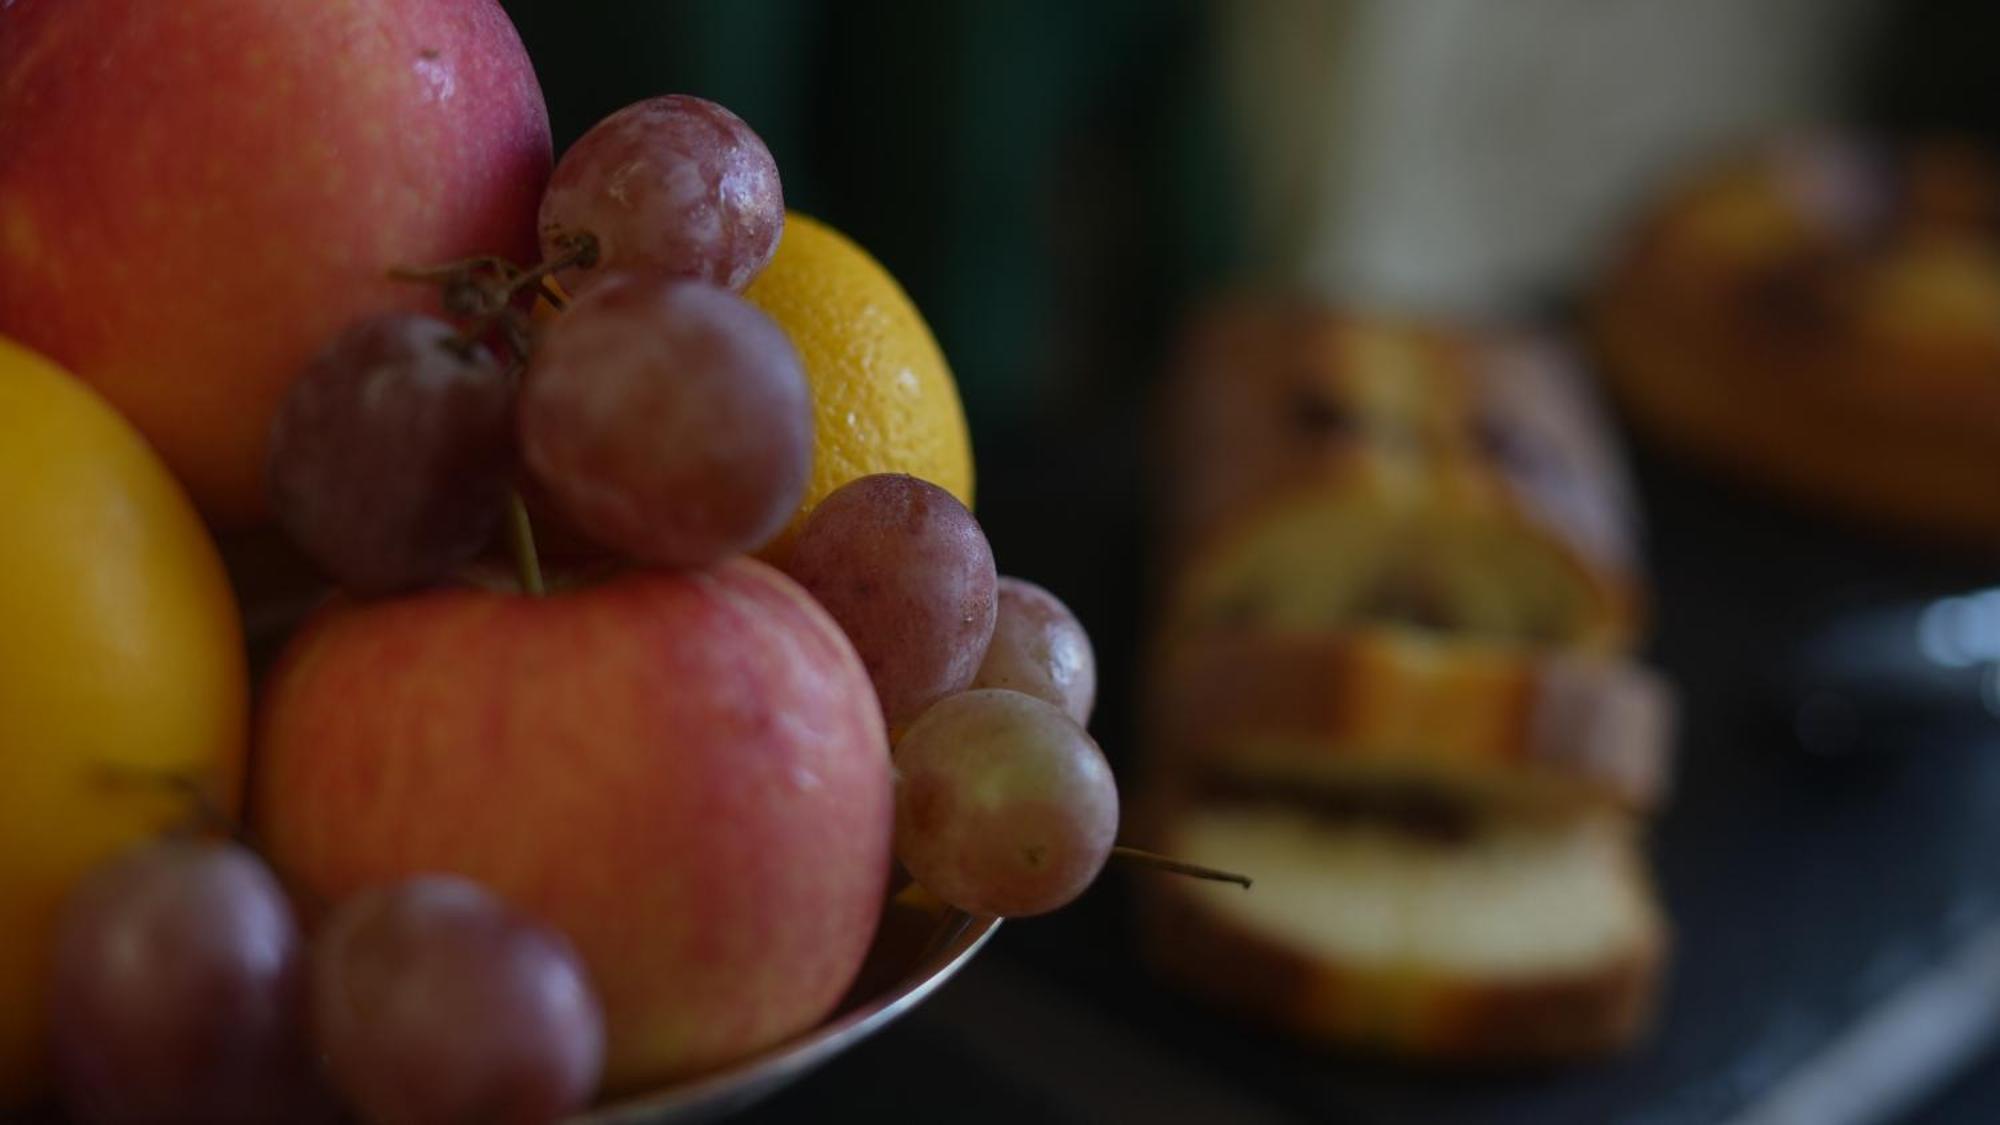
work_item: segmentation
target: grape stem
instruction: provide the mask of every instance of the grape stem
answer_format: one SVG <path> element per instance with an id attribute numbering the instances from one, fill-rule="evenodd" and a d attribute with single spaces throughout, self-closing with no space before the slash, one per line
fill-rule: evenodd
<path id="1" fill-rule="evenodd" d="M 1144 850 L 1120 845 L 1112 849 L 1112 856 L 1127 862 L 1182 876 L 1211 881 L 1235 884 L 1246 890 L 1251 888 L 1253 880 L 1248 876 L 1191 863 Z"/>
<path id="2" fill-rule="evenodd" d="M 157 771 L 111 763 L 100 763 L 97 768 L 99 783 L 107 789 L 167 792 L 186 802 L 190 821 L 183 830 L 193 832 L 205 831 L 239 840 L 245 836 L 244 828 L 225 812 L 200 781 L 183 773 L 171 771 Z"/>
<path id="3" fill-rule="evenodd" d="M 314 909 L 324 912 L 332 905 L 314 889 L 295 879 L 267 855 L 248 826 L 226 813 L 207 788 L 196 778 L 185 773 L 169 770 L 158 770 L 101 762 L 96 766 L 97 782 L 107 789 L 164 792 L 181 798 L 187 804 L 189 823 L 174 831 L 191 835 L 205 831 L 232 840 L 259 856 L 283 886 L 296 898 L 306 900 Z"/>
<path id="4" fill-rule="evenodd" d="M 445 311 L 467 321 L 456 340 L 462 350 L 469 349 L 516 314 L 512 303 L 522 292 L 533 289 L 560 309 L 564 303 L 547 282 L 556 273 L 569 268 L 594 266 L 600 257 L 600 246 L 594 235 L 582 233 L 565 240 L 560 253 L 527 270 L 499 256 L 483 255 L 429 267 L 394 267 L 388 272 L 391 279 L 441 287 Z"/>
<path id="5" fill-rule="evenodd" d="M 594 266 L 599 257 L 599 244 L 594 236 L 582 233 L 566 243 L 562 252 L 528 270 L 517 270 L 505 280 L 504 296 L 509 300 L 522 291 L 532 287 L 537 289 L 554 303 L 560 300 L 552 294 L 546 282 L 556 273 L 570 268 Z"/>
<path id="6" fill-rule="evenodd" d="M 521 495 L 517 491 L 509 497 L 509 539 L 522 590 L 529 596 L 540 597 L 546 592 L 531 519 Z"/>
<path id="7" fill-rule="evenodd" d="M 440 265 L 424 267 L 393 267 L 389 272 L 390 279 L 421 284 L 445 284 L 476 276 L 481 273 L 492 273 L 510 283 L 522 271 L 510 261 L 495 255 L 482 255 Z"/>

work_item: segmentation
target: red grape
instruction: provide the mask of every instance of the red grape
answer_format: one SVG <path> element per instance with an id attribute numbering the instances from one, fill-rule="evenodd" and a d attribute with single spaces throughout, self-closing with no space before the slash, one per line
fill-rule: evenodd
<path id="1" fill-rule="evenodd" d="M 1095 741 L 1069 716 L 1045 701 L 1011 691 L 984 689 L 952 696 L 923 714 L 896 745 L 894 756 L 898 780 L 895 846 L 898 860 L 926 890 L 961 910 L 980 915 L 1014 917 L 1044 913 L 1068 904 L 1092 883 L 1111 853 L 1118 825 L 1119 799 L 1110 769 Z"/>
<path id="2" fill-rule="evenodd" d="M 895 731 L 941 699 L 965 688 L 978 670 L 994 630 L 997 580 L 990 546 L 974 517 L 953 495 L 932 484 L 906 475 L 882 474 L 858 478 L 831 493 L 812 511 L 786 555 L 781 568 L 815 596 L 847 634 L 868 669 L 889 727 Z"/>
<path id="3" fill-rule="evenodd" d="M 1087 724 L 1094 704 L 1097 678 L 1095 658 L 1087 632 L 1065 604 L 1040 586 L 1021 579 L 1003 576 L 998 580 L 996 621 L 992 640 L 971 686 L 975 688 L 1001 688 L 1029 694 L 1055 705 L 1080 724 Z"/>
<path id="4" fill-rule="evenodd" d="M 135 848 L 88 875 L 66 901 L 59 923 L 50 997 L 55 1067 L 65 1106 L 79 1122 L 198 1122 L 222 1125 L 304 1119 L 329 1105 L 314 1078 L 302 1031 L 302 953 L 292 909 L 276 880 L 254 855 L 235 845 L 168 840 Z"/>
<path id="5" fill-rule="evenodd" d="M 607 117 L 574 143 L 557 165 L 542 201 L 540 221 L 543 252 L 553 262 L 587 235 L 598 247 L 594 268 L 564 270 L 562 280 L 574 293 L 597 285 L 605 270 L 646 269 L 704 281 L 740 292 L 772 258 L 782 233 L 785 209 L 778 167 L 762 140 L 744 121 L 722 106 L 694 96 L 671 95 L 638 102 Z"/>
<path id="6" fill-rule="evenodd" d="M 783 526 L 803 498 L 811 463 L 813 426 L 810 393 L 797 355 L 784 331 L 748 302 L 711 286 L 654 275 L 626 274 L 596 286 L 546 327 L 529 365 L 518 415 L 526 462 L 550 497 L 589 537 L 648 562 L 694 569 L 761 546 Z"/>
<path id="7" fill-rule="evenodd" d="M 442 578 L 477 555 L 493 536 L 504 514 L 513 467 L 512 382 L 484 349 L 463 347 L 451 325 L 422 315 L 389 315 L 360 322 L 336 338 L 294 381 L 274 421 L 268 480 L 277 517 L 299 546 L 337 582 L 362 593 L 389 593 Z"/>
<path id="8" fill-rule="evenodd" d="M 318 936 L 310 964 L 312 1029 L 333 1080 L 366 1120 L 383 1125 L 447 1125 L 475 1121 L 506 1125 L 544 1125 L 587 1103 L 600 1078 L 604 1041 L 601 1011 L 575 953 L 562 935 L 519 916 L 477 885 L 456 877 L 428 876 L 362 893 L 338 907 Z"/>

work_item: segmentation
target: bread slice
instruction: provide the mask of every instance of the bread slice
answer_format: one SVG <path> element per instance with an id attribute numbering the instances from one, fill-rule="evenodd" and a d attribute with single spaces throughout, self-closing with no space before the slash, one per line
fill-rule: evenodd
<path id="1" fill-rule="evenodd" d="M 1222 804 L 1190 807 L 1169 823 L 1159 845 L 1182 857 L 1254 875 L 1254 888 L 1162 879 L 1146 883 L 1144 936 L 1148 958 L 1161 972 L 1222 1005 L 1315 1041 L 1444 1062 L 1493 1063 L 1564 1060 L 1616 1050 L 1644 1031 L 1654 1003 L 1667 934 L 1623 817 L 1489 822 L 1470 840 L 1441 842 L 1368 821 L 1332 821 L 1277 804 Z"/>
<path id="2" fill-rule="evenodd" d="M 1588 390 L 1559 352 L 1530 337 L 1347 316 L 1306 304 L 1241 302 L 1217 307 L 1189 338 L 1169 395 L 1165 509 L 1168 630 L 1223 624 L 1306 633 L 1368 621 L 1410 623 L 1473 635 L 1613 650 L 1631 641 L 1642 612 L 1628 486 Z"/>
<path id="3" fill-rule="evenodd" d="M 1165 650 L 1154 671 L 1150 744 L 1176 765 L 1268 785 L 1287 782 L 1310 788 L 1415 781 L 1476 793 L 1504 803 L 1587 801 L 1644 809 L 1657 805 L 1666 790 L 1671 753 L 1672 692 L 1657 674 L 1624 659 L 1454 639 L 1423 631 L 1380 627 L 1335 634 L 1290 635 L 1224 631 L 1185 640 Z"/>

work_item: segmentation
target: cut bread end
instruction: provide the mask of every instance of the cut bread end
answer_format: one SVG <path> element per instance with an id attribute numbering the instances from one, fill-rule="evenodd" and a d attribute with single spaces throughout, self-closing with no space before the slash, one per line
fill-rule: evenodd
<path id="1" fill-rule="evenodd" d="M 1220 1003 L 1318 1041 L 1441 1061 L 1511 1062 L 1576 1058 L 1609 1052 L 1629 1043 L 1647 1025 L 1665 945 L 1664 927 L 1625 820 L 1611 815 L 1546 823 L 1489 822 L 1475 839 L 1440 842 L 1365 821 L 1333 821 L 1284 806 L 1220 804 L 1181 810 L 1159 842 L 1179 856 L 1252 875 L 1253 889 L 1163 880 L 1148 884 L 1147 954 L 1162 971 Z"/>

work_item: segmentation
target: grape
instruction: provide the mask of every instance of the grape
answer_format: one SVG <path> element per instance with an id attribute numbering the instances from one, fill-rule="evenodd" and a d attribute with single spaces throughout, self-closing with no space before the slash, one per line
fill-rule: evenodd
<path id="1" fill-rule="evenodd" d="M 596 242 L 595 269 L 570 269 L 561 274 L 564 285 L 577 294 L 599 282 L 604 269 L 646 269 L 704 281 L 739 293 L 772 258 L 782 233 L 785 209 L 778 167 L 761 139 L 745 122 L 724 107 L 698 97 L 675 94 L 639 102 L 610 115 L 573 144 L 555 168 L 540 209 L 542 252 L 551 262 L 569 252 L 586 235 Z"/>
<path id="2" fill-rule="evenodd" d="M 891 731 L 902 727 L 940 699 L 964 689 L 973 679 L 993 634 L 996 608 L 996 576 L 991 549 L 976 520 L 954 496 L 933 484 L 906 475 L 882 474 L 859 478 L 832 492 L 812 511 L 786 555 L 782 568 L 820 601 L 846 633 L 865 663 Z"/>
<path id="3" fill-rule="evenodd" d="M 1061 601 L 1041 587 L 1021 579 L 1003 576 L 998 580 L 996 621 L 992 640 L 971 686 L 975 688 L 1001 688 L 1029 694 L 1059 707 L 1079 724 L 1087 724 L 1093 707 L 1096 688 L 1096 663 L 1089 637 L 1079 621 Z"/>
<path id="4" fill-rule="evenodd" d="M 53 1055 L 61 1093 L 71 1115 L 80 1122 L 152 1122 L 255 1123 L 302 1119 L 329 1104 L 315 1084 L 301 1029 L 303 989 L 301 943 L 289 903 L 272 875 L 254 855 L 237 846 L 188 840 L 141 845 L 90 873 L 71 894 L 60 915 L 50 994 Z"/>
<path id="5" fill-rule="evenodd" d="M 531 470 L 551 498 L 589 537 L 648 562 L 694 569 L 758 547 L 778 532 L 802 500 L 811 466 L 813 425 L 809 391 L 796 353 L 782 329 L 744 300 L 711 286 L 659 276 L 627 274 L 598 285 L 547 326 L 528 367 L 519 413 L 522 449 Z"/>
<path id="6" fill-rule="evenodd" d="M 1119 799 L 1110 769 L 1097 745 L 1074 720 L 1046 701 L 1012 691 L 982 688 L 950 697 L 924 713 L 899 741 L 893 753 L 898 780 L 895 839 L 896 857 L 926 890 L 959 909 L 978 915 L 1016 917 L 1044 913 L 1068 904 L 1090 885 L 1110 855 L 1118 825 Z"/>
<path id="7" fill-rule="evenodd" d="M 461 346 L 451 325 L 429 317 L 399 313 L 366 320 L 341 333 L 295 380 L 275 417 L 268 478 L 276 517 L 302 549 L 338 583 L 362 593 L 390 593 L 444 577 L 471 559 L 491 540 L 504 514 L 513 466 L 512 383 L 486 350 Z"/>
<path id="8" fill-rule="evenodd" d="M 604 1039 L 601 1011 L 573 950 L 563 937 L 514 913 L 479 886 L 457 877 L 427 876 L 364 892 L 337 907 L 318 937 L 311 962 L 312 1029 L 332 1078 L 366 1120 L 383 1125 L 450 1125 L 474 1121 L 512 1125 L 542 1125 L 584 1105 L 594 1091 L 601 1073 Z"/>

